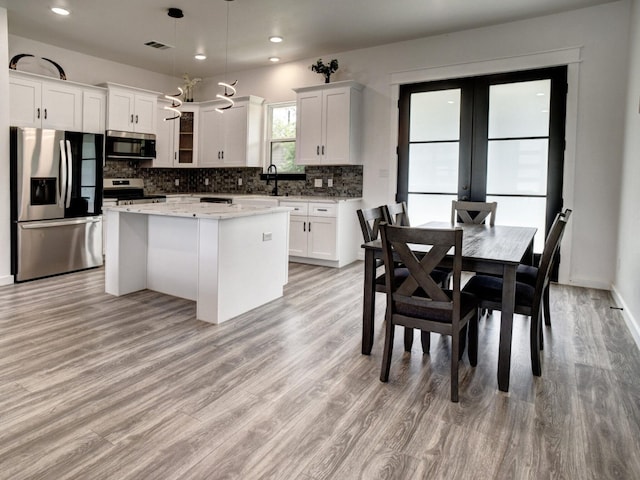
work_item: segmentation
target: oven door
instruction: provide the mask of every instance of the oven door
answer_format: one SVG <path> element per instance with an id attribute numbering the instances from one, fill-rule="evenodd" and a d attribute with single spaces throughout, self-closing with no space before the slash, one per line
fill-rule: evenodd
<path id="1" fill-rule="evenodd" d="M 155 159 L 156 155 L 156 140 L 155 135 L 138 133 L 109 130 L 107 132 L 105 146 L 106 157 L 112 159 L 121 159 L 125 160 L 136 159 Z"/>

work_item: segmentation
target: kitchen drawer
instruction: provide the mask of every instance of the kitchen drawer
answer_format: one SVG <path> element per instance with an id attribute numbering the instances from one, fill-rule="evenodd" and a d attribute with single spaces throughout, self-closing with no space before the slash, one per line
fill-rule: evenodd
<path id="1" fill-rule="evenodd" d="M 307 216 L 309 211 L 309 204 L 306 202 L 298 202 L 284 201 L 280 201 L 280 206 L 289 207 L 295 209 L 290 212 L 290 215 L 295 216 Z"/>
<path id="2" fill-rule="evenodd" d="M 324 217 L 336 217 L 337 213 L 337 209 L 336 204 L 324 203 L 309 203 L 309 216 Z"/>

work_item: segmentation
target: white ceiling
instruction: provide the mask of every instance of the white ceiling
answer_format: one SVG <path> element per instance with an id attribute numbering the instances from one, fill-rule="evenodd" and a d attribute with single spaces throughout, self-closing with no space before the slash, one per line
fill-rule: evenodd
<path id="1" fill-rule="evenodd" d="M 234 0 L 41 0 L 0 0 L 0 5 L 8 8 L 8 33 L 156 72 L 179 76 L 188 71 L 192 77 L 208 77 L 225 72 L 225 36 L 227 8 L 229 16 L 228 71 L 238 71 L 269 65 L 268 56 L 279 56 L 284 62 L 330 55 L 334 53 L 565 11 L 609 2 L 614 0 Z M 166 50 L 156 50 L 143 44 L 151 39 L 174 47 Z M 72 14 L 64 18 L 49 11 L 50 6 L 65 6 Z M 183 9 L 184 18 L 175 20 L 166 14 L 169 6 Z M 272 35 L 284 36 L 284 43 L 272 44 L 267 40 Z M 199 51 L 209 56 L 202 62 L 192 58 Z"/>

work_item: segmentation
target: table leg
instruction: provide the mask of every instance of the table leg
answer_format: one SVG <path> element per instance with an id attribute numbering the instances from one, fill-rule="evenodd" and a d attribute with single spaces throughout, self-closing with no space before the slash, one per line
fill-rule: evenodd
<path id="1" fill-rule="evenodd" d="M 516 275 L 516 265 L 504 265 L 503 280 L 502 303 L 498 367 L 498 380 L 499 390 L 507 392 L 509 389 L 511 352 L 512 334 L 513 319 L 515 299 Z"/>
<path id="2" fill-rule="evenodd" d="M 374 336 L 375 297 L 375 255 L 372 249 L 365 249 L 365 270 L 363 292 L 362 347 L 362 354 L 369 355 L 372 349 Z"/>

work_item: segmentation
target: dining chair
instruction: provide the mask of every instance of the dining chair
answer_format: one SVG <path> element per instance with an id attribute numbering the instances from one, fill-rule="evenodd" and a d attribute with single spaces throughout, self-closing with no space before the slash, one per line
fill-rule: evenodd
<path id="1" fill-rule="evenodd" d="M 402 201 L 397 203 L 383 205 L 382 208 L 386 223 L 389 225 L 411 227 L 406 202 Z M 452 274 L 452 270 L 447 268 L 439 267 L 435 267 L 433 273 L 434 278 L 438 279 L 442 287 L 448 287 Z M 410 352 L 413 341 L 413 329 L 405 329 L 405 350 Z M 429 351 L 430 336 L 429 332 L 421 331 L 421 342 L 425 353 Z"/>
<path id="2" fill-rule="evenodd" d="M 530 351 L 533 375 L 541 376 L 541 365 L 540 352 L 542 345 L 541 312 L 544 290 L 548 288 L 550 272 L 554 257 L 567 222 L 568 217 L 559 213 L 556 217 L 546 240 L 538 269 L 534 286 L 521 282 L 516 282 L 515 293 L 515 313 L 530 317 Z M 484 275 L 476 275 L 467 282 L 464 288 L 467 292 L 473 293 L 480 301 L 480 308 L 486 308 L 494 310 L 502 310 L 501 304 L 503 285 L 503 279 L 500 277 Z"/>
<path id="3" fill-rule="evenodd" d="M 535 287 L 536 279 L 538 274 L 539 266 L 526 265 L 522 264 L 517 267 L 516 277 L 516 281 L 528 284 Z M 545 325 L 551 326 L 550 305 L 549 288 L 548 284 L 543 293 L 543 314 Z M 572 212 L 571 208 L 566 210 L 560 214 L 566 217 L 567 223 Z M 554 254 L 550 268 L 552 271 L 557 258 L 557 254 Z M 564 232 L 564 227 L 557 241 L 560 245 Z M 559 245 L 555 248 L 559 250 Z"/>
<path id="4" fill-rule="evenodd" d="M 487 217 L 489 217 L 489 225 L 494 227 L 497 207 L 497 202 L 476 202 L 452 200 L 451 217 L 451 222 L 453 226 L 459 218 L 461 223 L 468 223 L 481 224 L 485 222 Z"/>
<path id="5" fill-rule="evenodd" d="M 462 258 L 462 241 L 463 233 L 461 228 L 447 229 L 432 229 L 403 227 L 384 224 L 381 229 L 383 255 L 385 267 L 393 267 L 395 257 L 399 258 L 408 270 L 407 278 L 400 280 L 392 275 L 386 279 L 387 306 L 386 313 L 386 330 L 380 381 L 387 382 L 389 377 L 394 338 L 394 331 L 396 325 L 428 332 L 434 332 L 451 336 L 451 402 L 458 402 L 458 368 L 466 342 L 467 325 L 473 323 L 475 327 L 470 327 L 468 356 L 471 366 L 477 365 L 478 337 L 477 321 L 478 303 L 476 298 L 460 289 Z M 453 289 L 444 289 L 433 276 L 434 269 L 453 247 Z M 422 245 L 428 247 L 428 251 L 419 260 L 413 249 Z"/>

